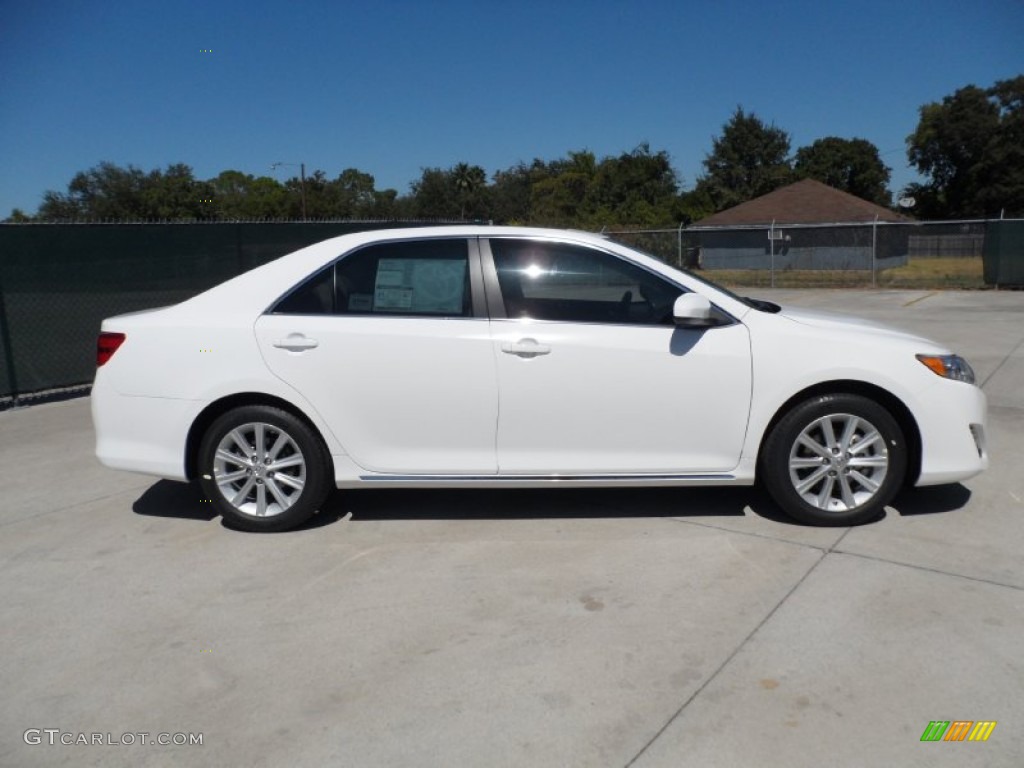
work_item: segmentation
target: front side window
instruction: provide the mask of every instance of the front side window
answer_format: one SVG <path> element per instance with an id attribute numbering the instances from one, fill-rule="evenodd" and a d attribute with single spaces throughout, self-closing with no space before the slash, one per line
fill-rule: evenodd
<path id="1" fill-rule="evenodd" d="M 309 280 L 279 302 L 274 311 L 278 313 L 298 314 L 379 315 L 467 317 L 472 315 L 467 241 L 458 239 L 431 240 L 383 243 L 366 247 L 341 259 Z"/>
<path id="2" fill-rule="evenodd" d="M 576 322 L 635 324 L 671 324 L 673 303 L 682 289 L 639 267 L 605 252 L 570 244 L 510 239 L 491 239 L 490 244 L 507 317 Z"/>

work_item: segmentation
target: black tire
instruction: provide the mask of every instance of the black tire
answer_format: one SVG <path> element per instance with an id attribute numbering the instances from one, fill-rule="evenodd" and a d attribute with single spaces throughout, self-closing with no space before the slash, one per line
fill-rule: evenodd
<path id="1" fill-rule="evenodd" d="M 814 397 L 795 406 L 776 423 L 763 446 L 760 463 L 760 477 L 767 491 L 785 512 L 801 522 L 822 526 L 849 526 L 875 520 L 903 484 L 908 462 L 907 444 L 899 425 L 888 410 L 873 400 L 855 394 L 831 394 Z"/>
<path id="2" fill-rule="evenodd" d="M 198 453 L 199 482 L 204 492 L 229 525 L 244 530 L 261 532 L 282 531 L 301 525 L 321 507 L 333 487 L 330 457 L 320 438 L 307 423 L 288 412 L 272 406 L 255 405 L 236 408 L 216 418 L 203 436 Z M 258 436 L 262 438 L 262 451 L 257 452 Z"/>

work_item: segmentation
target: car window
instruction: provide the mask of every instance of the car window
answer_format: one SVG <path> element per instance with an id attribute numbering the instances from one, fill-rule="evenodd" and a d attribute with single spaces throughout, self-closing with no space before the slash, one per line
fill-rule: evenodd
<path id="1" fill-rule="evenodd" d="M 297 314 L 382 315 L 464 317 L 472 315 L 467 241 L 460 239 L 429 240 L 383 243 L 365 248 L 348 255 L 298 287 L 275 307 L 274 312 Z"/>
<path id="2" fill-rule="evenodd" d="M 317 315 L 324 314 L 331 314 L 334 310 L 334 269 L 332 265 L 323 269 L 304 282 L 278 302 L 272 311 L 279 314 Z"/>
<path id="3" fill-rule="evenodd" d="M 577 245 L 514 239 L 492 239 L 490 243 L 506 313 L 509 318 L 525 317 L 544 320 L 638 324 L 668 324 L 672 322 L 672 306 L 682 289 L 639 267 L 605 252 Z"/>

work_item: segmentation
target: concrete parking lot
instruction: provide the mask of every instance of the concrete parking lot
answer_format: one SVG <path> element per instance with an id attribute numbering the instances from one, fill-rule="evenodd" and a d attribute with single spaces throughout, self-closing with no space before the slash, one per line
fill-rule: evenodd
<path id="1" fill-rule="evenodd" d="M 109 471 L 95 461 L 87 398 L 0 412 L 0 766 L 528 766 L 1023 766 L 1024 742 L 1024 292 L 758 291 L 765 298 L 874 317 L 945 342 L 970 359 L 989 397 L 992 469 L 964 484 L 902 493 L 879 522 L 851 529 L 814 529 L 788 522 L 757 490 L 367 491 L 337 493 L 314 525 L 276 536 L 245 534 L 224 528 L 191 486 Z M 988 742 L 921 742 L 922 733 L 934 721 L 997 721 Z M 163 733 L 171 742 L 201 734 L 202 744 L 147 744 Z"/>

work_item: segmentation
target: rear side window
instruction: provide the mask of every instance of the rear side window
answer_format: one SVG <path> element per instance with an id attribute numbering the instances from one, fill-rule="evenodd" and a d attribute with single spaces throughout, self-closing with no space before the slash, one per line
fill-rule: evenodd
<path id="1" fill-rule="evenodd" d="M 382 315 L 454 317 L 472 316 L 467 241 L 458 238 L 377 244 L 364 248 L 343 258 L 297 288 L 276 306 L 273 312 L 291 314 Z"/>

